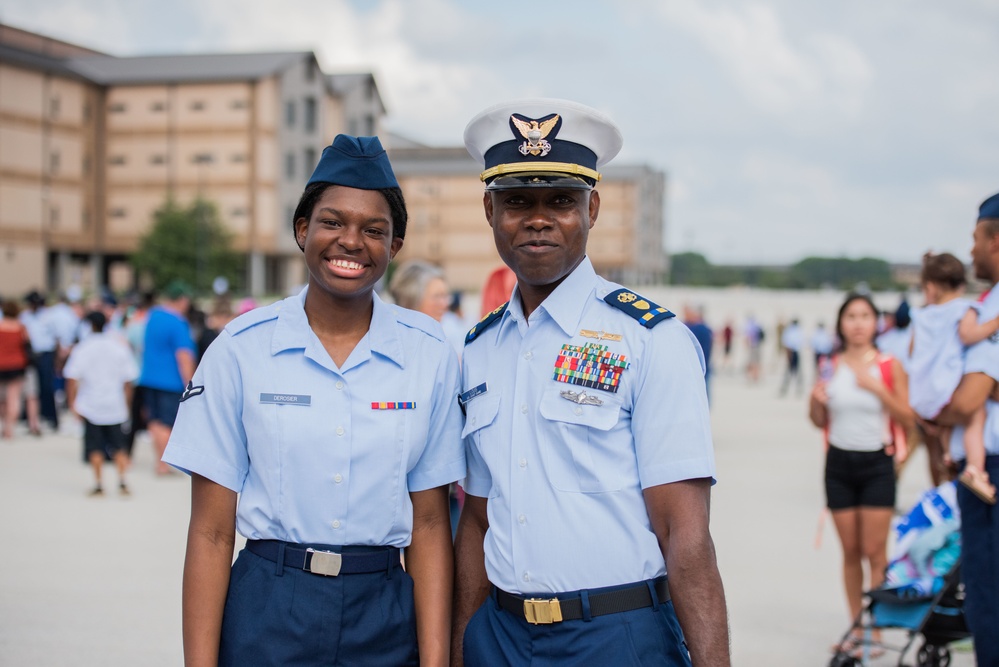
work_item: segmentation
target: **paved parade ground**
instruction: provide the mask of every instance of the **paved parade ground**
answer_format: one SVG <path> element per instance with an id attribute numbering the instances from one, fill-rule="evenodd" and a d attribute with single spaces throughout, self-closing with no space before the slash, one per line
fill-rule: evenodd
<path id="1" fill-rule="evenodd" d="M 139 440 L 130 477 L 131 497 L 119 497 L 113 467 L 107 466 L 104 498 L 85 497 L 92 483 L 89 469 L 81 462 L 81 441 L 69 435 L 51 434 L 38 439 L 19 434 L 13 441 L 0 441 L 0 512 L 4 546 L 0 551 L 0 665 L 73 665 L 81 667 L 182 664 L 180 594 L 189 501 L 189 483 L 183 475 L 155 478 L 150 441 Z M 848 619 L 840 584 L 838 544 L 830 520 L 821 529 L 821 547 L 815 545 L 822 505 L 822 447 L 819 434 L 806 420 L 805 397 L 777 397 L 777 369 L 771 365 L 762 384 L 750 386 L 742 376 L 722 374 L 713 381 L 713 418 L 719 481 L 713 492 L 712 527 L 729 604 L 734 664 L 750 666 L 820 666 L 829 663 L 829 646 L 846 630 Z M 902 476 L 898 506 L 908 508 L 929 483 L 921 449 Z M 966 648 L 955 653 L 954 666 L 965 667 L 975 662 Z M 895 664 L 898 655 L 889 654 L 871 665 Z"/>

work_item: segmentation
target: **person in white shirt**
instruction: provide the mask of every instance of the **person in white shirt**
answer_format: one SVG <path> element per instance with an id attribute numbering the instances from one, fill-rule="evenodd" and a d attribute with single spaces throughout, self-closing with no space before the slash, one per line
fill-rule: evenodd
<path id="1" fill-rule="evenodd" d="M 800 370 L 800 354 L 803 343 L 804 335 L 796 317 L 785 329 L 781 336 L 781 344 L 786 354 L 787 364 L 780 391 L 781 396 L 785 395 L 792 381 L 796 383 L 797 394 L 801 395 L 803 388 L 803 382 Z"/>
<path id="2" fill-rule="evenodd" d="M 89 496 L 103 496 L 101 476 L 105 456 L 110 456 L 116 465 L 119 479 L 119 490 L 122 495 L 129 495 L 129 490 L 125 481 L 125 473 L 128 466 L 128 456 L 124 448 L 125 438 L 122 426 L 128 419 L 132 384 L 138 376 L 138 369 L 131 351 L 120 335 L 102 332 L 107 321 L 105 315 L 97 310 L 85 316 L 94 332 L 74 347 L 63 372 L 67 382 L 67 400 L 70 410 L 84 421 L 84 453 L 93 470 L 96 484 Z"/>

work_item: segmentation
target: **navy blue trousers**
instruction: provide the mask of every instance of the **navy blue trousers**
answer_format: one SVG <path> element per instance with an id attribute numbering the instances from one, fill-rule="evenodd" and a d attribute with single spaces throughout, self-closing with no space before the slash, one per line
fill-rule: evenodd
<path id="1" fill-rule="evenodd" d="M 969 628 L 973 634 L 977 664 L 982 667 L 999 667 L 999 588 L 999 505 L 988 505 L 980 500 L 962 484 L 957 484 L 957 498 L 961 513 L 962 561 L 962 575 L 966 590 L 964 610 Z M 986 458 L 986 469 L 993 484 L 999 483 L 999 456 L 993 455 Z"/>
<path id="2" fill-rule="evenodd" d="M 543 667 L 589 665 L 613 665 L 617 667 L 656 665 L 663 667 L 690 667 L 690 661 L 681 630 L 671 602 L 648 608 L 594 617 L 590 620 L 573 620 L 547 625 L 533 625 L 499 608 L 493 593 L 472 617 L 465 631 L 463 656 L 466 667 L 530 666 Z"/>
<path id="3" fill-rule="evenodd" d="M 56 429 L 58 428 L 58 412 L 55 400 L 56 379 L 55 366 L 55 351 L 37 353 L 35 361 L 39 385 L 38 390 L 40 415 Z"/>
<path id="4" fill-rule="evenodd" d="M 279 568 L 275 563 L 243 550 L 233 565 L 223 619 L 219 665 L 346 666 L 365 665 L 393 667 L 418 664 L 418 656 L 412 578 L 398 566 L 387 572 L 324 577 L 290 567 Z"/>

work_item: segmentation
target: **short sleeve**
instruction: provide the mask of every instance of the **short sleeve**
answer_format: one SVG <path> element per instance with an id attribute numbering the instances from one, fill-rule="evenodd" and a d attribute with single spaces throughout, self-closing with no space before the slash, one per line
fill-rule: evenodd
<path id="1" fill-rule="evenodd" d="M 240 365 L 234 350 L 234 339 L 227 333 L 223 333 L 201 361 L 180 405 L 176 421 L 162 460 L 186 473 L 196 473 L 236 492 L 240 492 L 249 469 L 246 434 L 242 422 L 243 395 Z"/>
<path id="2" fill-rule="evenodd" d="M 715 478 L 715 465 L 704 376 L 705 368 L 699 345 L 688 328 L 677 322 L 664 322 L 650 331 L 646 346 L 639 360 L 638 379 L 633 390 L 632 427 L 642 488 L 690 479 Z"/>
<path id="3" fill-rule="evenodd" d="M 79 379 L 81 370 L 80 349 L 78 349 L 71 352 L 63 369 L 63 378 L 76 380 Z"/>
<path id="4" fill-rule="evenodd" d="M 172 339 L 171 343 L 174 350 L 186 349 L 193 353 L 196 349 L 191 333 L 189 325 L 185 321 L 178 319 L 171 331 L 171 335 Z"/>
<path id="5" fill-rule="evenodd" d="M 456 398 L 460 389 L 460 377 L 456 354 L 450 344 L 441 343 L 442 354 L 436 375 L 431 402 L 431 413 L 426 446 L 415 466 L 408 472 L 407 481 L 410 492 L 426 490 L 449 484 L 462 478 L 465 474 L 465 457 L 461 439 L 462 419 Z"/>

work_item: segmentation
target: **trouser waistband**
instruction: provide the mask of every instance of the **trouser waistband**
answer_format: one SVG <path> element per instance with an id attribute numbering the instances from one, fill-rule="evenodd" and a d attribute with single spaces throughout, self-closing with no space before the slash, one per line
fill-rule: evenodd
<path id="1" fill-rule="evenodd" d="M 248 540 L 245 547 L 249 552 L 285 567 L 291 567 L 315 574 L 326 576 L 337 576 L 343 574 L 356 574 L 382 572 L 387 572 L 400 565 L 400 549 L 392 547 L 371 547 L 371 551 L 352 551 L 345 553 L 334 551 L 338 547 L 322 548 L 314 548 L 304 545 L 273 540 Z"/>
<path id="2" fill-rule="evenodd" d="M 656 606 L 670 600 L 667 576 L 658 578 L 611 590 L 595 589 L 564 594 L 557 594 L 548 598 L 531 598 L 506 592 L 494 587 L 495 600 L 502 609 L 532 624 L 547 624 L 617 613 Z"/>

